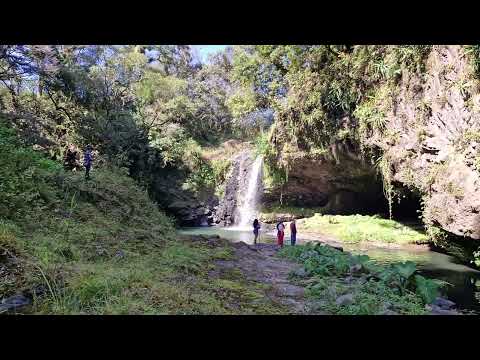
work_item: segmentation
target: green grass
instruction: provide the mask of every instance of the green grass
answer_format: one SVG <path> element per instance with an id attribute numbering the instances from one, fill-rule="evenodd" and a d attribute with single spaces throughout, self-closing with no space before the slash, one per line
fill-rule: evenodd
<path id="1" fill-rule="evenodd" d="M 323 215 L 317 214 L 312 217 L 305 219 L 299 220 L 297 226 L 299 232 L 312 233 L 321 233 L 333 236 L 342 241 L 348 243 L 375 243 L 398 244 L 402 245 L 409 244 L 421 244 L 429 242 L 427 236 L 423 231 L 406 226 L 394 220 L 383 219 L 375 216 L 359 215 L 344 216 L 340 215 Z"/>
<path id="2" fill-rule="evenodd" d="M 103 260 L 74 262 L 63 269 L 69 269 L 68 277 L 59 285 L 57 293 L 35 304 L 34 312 L 44 314 L 213 314 L 278 313 L 282 310 L 267 301 L 263 294 L 263 289 L 254 284 L 246 282 L 241 275 L 235 278 L 210 278 L 207 273 L 213 269 L 213 261 L 220 258 L 225 259 L 231 256 L 226 244 L 212 249 L 203 244 L 195 244 L 188 241 L 169 242 L 163 249 L 155 251 L 148 255 L 130 253 L 123 259 L 107 257 Z M 257 299 L 264 300 L 256 304 L 251 303 Z"/>
<path id="3" fill-rule="evenodd" d="M 396 293 L 389 288 L 384 283 L 372 281 L 360 284 L 360 283 L 347 284 L 340 279 L 331 276 L 315 279 L 319 281 L 310 286 L 306 295 L 313 299 L 321 299 L 323 304 L 323 310 L 331 314 L 338 315 L 378 315 L 383 313 L 387 308 L 388 304 L 392 304 L 393 311 L 403 315 L 422 315 L 426 314 L 423 303 L 417 296 L 410 294 L 403 296 Z M 340 296 L 346 294 L 353 294 L 354 303 L 346 305 L 338 305 L 335 300 Z"/>
<path id="4" fill-rule="evenodd" d="M 91 184 L 80 181 L 80 176 L 71 175 L 70 185 L 81 193 L 75 205 L 48 214 L 31 215 L 31 220 L 22 226 L 21 234 L 17 236 L 5 225 L 0 232 L 3 246 L 21 254 L 21 260 L 25 267 L 21 285 L 18 276 L 7 290 L 7 284 L 1 284 L 7 296 L 22 287 L 26 289 L 41 283 L 48 288 L 47 296 L 36 300 L 30 312 L 40 314 L 202 314 L 285 313 L 283 309 L 264 298 L 264 289 L 257 284 L 245 281 L 242 275 L 211 278 L 208 273 L 214 269 L 214 261 L 221 259 L 229 259 L 233 254 L 228 242 L 220 242 L 213 247 L 205 242 L 194 242 L 177 236 L 169 220 L 153 206 L 149 208 L 142 200 L 148 200 L 145 195 L 134 187 L 129 190 L 135 192 L 133 197 L 117 182 L 115 187 L 126 203 L 103 196 L 103 186 L 108 189 L 112 183 L 95 184 L 100 178 L 105 181 L 108 174 L 99 170 Z M 126 204 L 133 204 L 137 201 L 139 208 L 132 211 Z M 117 256 L 119 251 L 124 252 L 122 257 Z"/>

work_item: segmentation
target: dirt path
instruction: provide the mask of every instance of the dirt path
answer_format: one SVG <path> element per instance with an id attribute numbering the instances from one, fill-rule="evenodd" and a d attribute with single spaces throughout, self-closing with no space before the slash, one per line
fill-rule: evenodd
<path id="1" fill-rule="evenodd" d="M 217 261 L 216 264 L 218 270 L 235 268 L 240 271 L 248 280 L 270 285 L 266 292 L 266 296 L 275 303 L 279 303 L 284 305 L 291 309 L 290 313 L 295 314 L 306 314 L 308 311 L 303 287 L 297 286 L 291 283 L 288 278 L 289 273 L 294 270 L 299 269 L 301 265 L 279 258 L 275 256 L 278 249 L 277 245 L 269 244 L 265 244 L 249 245 L 242 242 L 232 243 L 234 250 L 234 259 Z"/>

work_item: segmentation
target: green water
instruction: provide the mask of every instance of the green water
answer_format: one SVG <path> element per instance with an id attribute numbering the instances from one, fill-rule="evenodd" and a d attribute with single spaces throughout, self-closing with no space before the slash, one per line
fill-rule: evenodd
<path id="1" fill-rule="evenodd" d="M 388 249 L 378 248 L 366 248 L 365 246 L 352 244 L 340 244 L 344 249 L 355 254 L 365 254 L 376 261 L 383 264 L 388 264 L 394 262 L 403 262 L 409 260 L 415 262 L 418 266 L 420 272 L 426 276 L 448 282 L 450 285 L 446 287 L 442 290 L 444 295 L 457 304 L 458 308 L 472 311 L 476 313 L 480 313 L 480 272 L 459 263 L 451 256 L 427 249 L 421 250 Z M 243 230 L 215 227 L 199 227 L 197 228 L 184 228 L 178 231 L 182 234 L 199 235 L 218 235 L 233 242 L 237 242 L 242 241 L 251 244 L 253 243 L 253 233 L 249 230 Z M 260 242 L 269 243 L 275 243 L 276 239 L 273 233 L 266 233 L 264 232 L 260 234 Z M 301 236 L 297 236 L 297 243 L 300 244 L 307 240 L 302 240 Z M 289 241 L 288 237 L 285 237 L 285 242 L 288 246 Z"/>

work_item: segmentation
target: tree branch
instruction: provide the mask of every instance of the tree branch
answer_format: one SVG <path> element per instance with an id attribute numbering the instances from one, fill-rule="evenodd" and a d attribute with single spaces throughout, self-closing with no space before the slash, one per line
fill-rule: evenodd
<path id="1" fill-rule="evenodd" d="M 72 121 L 72 119 L 68 111 L 63 107 L 59 105 L 58 104 L 53 97 L 50 92 L 51 91 L 46 90 L 46 92 L 52 102 L 57 110 L 59 111 L 63 111 L 70 121 Z"/>

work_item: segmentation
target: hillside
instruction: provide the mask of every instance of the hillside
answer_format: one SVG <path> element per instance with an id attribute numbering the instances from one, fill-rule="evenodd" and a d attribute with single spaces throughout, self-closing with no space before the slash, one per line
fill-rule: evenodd
<path id="1" fill-rule="evenodd" d="M 1 177 L 0 226 L 0 298 L 5 299 L 11 296 L 18 301 L 33 305 L 18 311 L 37 314 L 218 314 L 275 313 L 284 312 L 285 308 L 264 298 L 262 287 L 248 281 L 240 274 L 223 273 L 213 277 L 209 275 L 216 261 L 232 259 L 233 250 L 228 243 L 215 239 L 214 243 L 206 238 L 194 239 L 177 235 L 172 222 L 149 198 L 146 191 L 141 189 L 122 169 L 105 166 L 94 169 L 92 181 L 85 182 L 82 173 L 66 173 L 59 164 L 22 145 L 16 134 L 1 121 L 0 126 Z M 0 304 L 0 314 L 8 310 L 8 304 Z M 251 299 L 261 299 L 254 304 Z"/>

